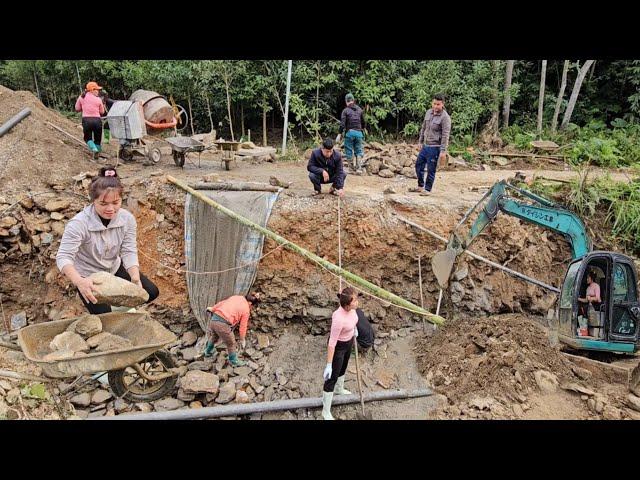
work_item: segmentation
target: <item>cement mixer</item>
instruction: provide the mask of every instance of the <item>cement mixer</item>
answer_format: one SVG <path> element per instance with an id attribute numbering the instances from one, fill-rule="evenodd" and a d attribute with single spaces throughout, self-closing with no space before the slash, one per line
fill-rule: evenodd
<path id="1" fill-rule="evenodd" d="M 172 105 L 161 95 L 155 92 L 143 90 L 136 90 L 130 97 L 129 101 L 115 101 L 108 113 L 107 118 L 112 136 L 120 142 L 118 157 L 126 161 L 133 161 L 138 157 L 142 157 L 145 165 L 157 164 L 161 158 L 161 148 L 164 144 L 161 140 L 152 138 L 169 129 L 177 129 L 181 119 L 186 116 L 186 111 L 180 106 Z"/>

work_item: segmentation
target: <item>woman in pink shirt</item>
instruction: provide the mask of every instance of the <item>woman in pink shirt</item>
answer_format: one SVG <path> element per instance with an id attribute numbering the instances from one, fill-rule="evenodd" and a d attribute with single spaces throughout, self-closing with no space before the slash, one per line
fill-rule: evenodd
<path id="1" fill-rule="evenodd" d="M 357 327 L 358 317 L 356 311 L 358 304 L 357 294 L 354 289 L 347 287 L 339 295 L 340 307 L 333 313 L 328 347 L 327 362 L 323 375 L 325 381 L 323 389 L 323 408 L 322 415 L 324 420 L 333 420 L 330 410 L 334 393 L 339 395 L 352 393 L 344 388 L 345 375 L 354 339 L 357 335 Z"/>
<path id="2" fill-rule="evenodd" d="M 587 316 L 588 304 L 591 303 L 594 308 L 599 308 L 601 301 L 601 296 L 600 287 L 598 283 L 594 281 L 595 277 L 594 273 L 590 271 L 587 275 L 587 283 L 586 296 L 583 298 L 579 298 L 578 301 L 586 305 L 581 306 L 582 314 L 583 316 Z"/>
<path id="3" fill-rule="evenodd" d="M 103 102 L 99 95 L 99 93 L 102 88 L 98 83 L 92 81 L 87 83 L 86 90 L 77 100 L 75 106 L 75 110 L 82 113 L 82 123 L 84 140 L 92 152 L 97 153 L 101 152 L 102 128 L 102 123 L 101 116 L 105 111 Z"/>

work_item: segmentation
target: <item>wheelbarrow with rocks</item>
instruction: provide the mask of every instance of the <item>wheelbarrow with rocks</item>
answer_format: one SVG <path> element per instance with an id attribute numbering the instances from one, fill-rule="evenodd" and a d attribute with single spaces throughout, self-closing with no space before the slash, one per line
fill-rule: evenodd
<path id="1" fill-rule="evenodd" d="M 79 350 L 75 352 L 67 350 L 57 360 L 51 348 L 52 341 L 66 332 L 73 323 L 90 316 L 78 317 L 64 320 L 35 324 L 21 329 L 18 333 L 18 344 L 26 358 L 39 366 L 46 377 L 59 379 L 85 376 L 102 372 L 108 374 L 108 382 L 114 396 L 136 402 L 148 402 L 159 399 L 171 393 L 177 381 L 178 371 L 176 362 L 172 355 L 163 348 L 177 340 L 175 335 L 149 316 L 146 312 L 113 312 L 92 316 L 99 318 L 102 326 L 102 332 L 87 340 L 90 345 L 92 338 L 103 336 L 103 347 L 96 341 L 96 349 L 85 351 Z M 113 342 L 114 336 L 125 341 Z"/>
<path id="2" fill-rule="evenodd" d="M 74 318 L 31 325 L 18 330 L 16 349 L 21 349 L 26 358 L 40 367 L 45 377 L 56 379 L 78 377 L 65 391 L 65 395 L 89 382 L 107 374 L 109 386 L 116 397 L 135 402 L 148 402 L 164 397 L 172 391 L 176 384 L 179 373 L 175 359 L 163 348 L 177 341 L 177 337 L 158 322 L 152 319 L 148 313 L 129 310 L 93 315 L 88 314 Z M 105 272 L 90 275 L 96 289 L 94 295 L 98 302 L 118 307 L 136 307 L 148 300 L 148 293 L 139 286 Z M 98 374 L 86 381 L 80 381 L 84 376 Z"/>

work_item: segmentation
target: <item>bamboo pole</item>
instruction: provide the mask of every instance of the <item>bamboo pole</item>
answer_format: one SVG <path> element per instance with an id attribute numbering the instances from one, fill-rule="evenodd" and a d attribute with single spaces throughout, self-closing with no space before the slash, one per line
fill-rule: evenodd
<path id="1" fill-rule="evenodd" d="M 470 153 L 473 155 L 477 155 L 481 156 L 483 155 L 503 157 L 529 157 L 546 159 L 559 160 L 563 160 L 567 157 L 563 155 L 545 154 L 540 154 L 520 152 L 516 153 L 506 152 L 484 151 L 467 152 L 466 150 L 452 150 L 448 153 L 453 154 Z"/>
<path id="2" fill-rule="evenodd" d="M 199 190 L 216 190 L 239 191 L 260 191 L 279 192 L 280 187 L 270 185 L 256 182 L 197 182 L 199 183 L 189 184 L 190 187 Z"/>
<path id="3" fill-rule="evenodd" d="M 55 129 L 69 137 L 77 142 L 83 146 L 86 146 L 85 142 L 84 142 L 76 137 L 68 133 L 59 127 L 58 127 L 50 122 L 47 121 L 46 123 Z"/>
<path id="4" fill-rule="evenodd" d="M 405 308 L 415 313 L 423 316 L 432 323 L 441 325 L 445 321 L 443 318 L 433 314 L 422 308 L 362 278 L 327 261 L 271 231 L 249 220 L 214 201 L 202 193 L 191 188 L 186 184 L 170 175 L 168 175 L 167 180 L 197 198 L 248 227 L 258 231 L 267 237 L 310 260 L 321 265 L 328 270 L 337 275 L 343 277 L 354 284 L 375 295 L 394 304 Z"/>
<path id="5" fill-rule="evenodd" d="M 0 370 L 0 377 L 15 379 L 41 382 L 45 383 L 46 382 L 50 382 L 53 380 L 43 377 L 35 376 L 27 374 L 19 373 L 6 370 Z"/>

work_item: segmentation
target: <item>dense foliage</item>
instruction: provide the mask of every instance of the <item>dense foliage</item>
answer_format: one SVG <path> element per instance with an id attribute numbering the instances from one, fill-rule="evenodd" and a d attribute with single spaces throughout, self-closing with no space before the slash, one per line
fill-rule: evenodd
<path id="1" fill-rule="evenodd" d="M 452 140 L 460 144 L 469 143 L 502 104 L 505 62 L 479 61 L 295 60 L 293 64 L 290 110 L 290 129 L 298 141 L 314 141 L 323 136 L 336 134 L 344 97 L 347 92 L 352 92 L 367 114 L 370 138 L 415 140 L 425 111 L 429 107 L 431 94 L 442 91 L 447 97 L 447 108 L 454 120 Z M 243 136 L 248 128 L 258 134 L 267 118 L 267 128 L 276 134 L 281 127 L 284 110 L 287 62 L 274 60 L 209 61 L 127 60 L 25 61 L 0 61 L 0 83 L 13 89 L 27 89 L 37 93 L 47 106 L 63 111 L 72 110 L 75 99 L 87 81 L 94 80 L 104 85 L 113 98 L 126 98 L 136 89 L 149 89 L 171 97 L 179 104 L 192 111 L 194 130 L 199 133 L 216 127 L 222 136 L 229 136 L 232 124 L 236 138 Z M 625 132 L 640 119 L 640 61 L 599 61 L 591 68 L 585 80 L 567 131 L 561 133 L 576 138 L 571 155 L 576 163 L 602 157 L 597 161 L 614 166 L 637 162 L 636 142 L 638 130 L 627 140 Z M 512 101 L 510 124 L 520 131 L 510 132 L 508 126 L 500 125 L 501 131 L 517 144 L 524 146 L 534 136 L 540 77 L 540 61 L 516 61 L 510 93 Z M 563 61 L 548 61 L 544 109 L 544 125 L 550 124 L 559 90 Z M 566 106 L 580 63 L 572 61 L 562 102 L 562 111 Z M 591 126 L 586 139 L 576 133 L 576 125 Z M 594 139 L 590 130 L 598 131 Z"/>

